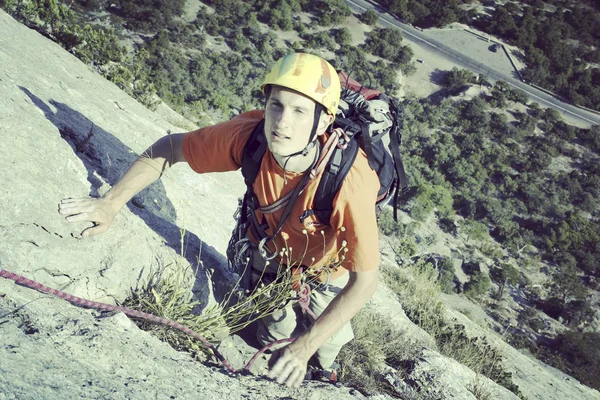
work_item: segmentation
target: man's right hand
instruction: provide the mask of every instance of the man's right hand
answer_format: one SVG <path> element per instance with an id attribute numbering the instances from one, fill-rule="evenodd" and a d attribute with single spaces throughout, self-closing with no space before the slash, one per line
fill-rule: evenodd
<path id="1" fill-rule="evenodd" d="M 62 200 L 58 207 L 58 211 L 61 215 L 65 215 L 68 222 L 90 221 L 94 224 L 81 232 L 82 237 L 87 237 L 97 235 L 107 231 L 120 209 L 137 193 L 161 177 L 170 166 L 175 163 L 185 161 L 183 154 L 183 139 L 186 134 L 173 134 L 162 137 L 143 153 L 132 165 L 121 179 L 101 198 L 83 198 L 77 199 L 67 198 Z"/>
<path id="2" fill-rule="evenodd" d="M 89 198 L 77 199 L 67 198 L 62 200 L 58 207 L 58 211 L 61 215 L 65 215 L 68 222 L 90 221 L 94 224 L 82 231 L 81 236 L 85 238 L 103 233 L 108 230 L 114 219 L 118 211 L 115 211 L 113 205 L 105 198 Z"/>

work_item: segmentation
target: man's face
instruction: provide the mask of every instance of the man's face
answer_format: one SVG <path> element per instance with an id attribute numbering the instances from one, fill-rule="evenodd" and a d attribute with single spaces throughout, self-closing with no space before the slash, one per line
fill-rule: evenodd
<path id="1" fill-rule="evenodd" d="M 265 133 L 269 149 L 273 153 L 276 158 L 288 156 L 304 149 L 308 142 L 313 124 L 315 108 L 315 102 L 311 99 L 297 92 L 284 88 L 276 86 L 272 86 L 268 100 L 265 107 Z M 320 118 L 321 120 L 317 129 L 317 134 L 323 134 L 328 124 L 329 116 L 325 115 Z"/>

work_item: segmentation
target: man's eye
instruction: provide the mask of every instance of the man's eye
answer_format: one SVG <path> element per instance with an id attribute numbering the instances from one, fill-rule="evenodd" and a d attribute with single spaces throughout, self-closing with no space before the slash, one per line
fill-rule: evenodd
<path id="1" fill-rule="evenodd" d="M 304 110 L 300 109 L 296 109 L 296 111 L 295 109 L 296 113 L 300 114 L 304 114 L 305 112 Z"/>

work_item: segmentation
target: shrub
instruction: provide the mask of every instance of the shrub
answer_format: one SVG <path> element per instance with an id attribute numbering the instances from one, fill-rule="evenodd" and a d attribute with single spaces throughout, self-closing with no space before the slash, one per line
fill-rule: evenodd
<path id="1" fill-rule="evenodd" d="M 441 290 L 445 293 L 450 293 L 454 292 L 455 288 L 454 282 L 455 278 L 455 269 L 454 264 L 450 258 L 444 257 L 438 263 L 438 272 L 439 270 L 438 280 Z"/>
<path id="2" fill-rule="evenodd" d="M 518 387 L 513 383 L 511 374 L 502 368 L 502 356 L 499 350 L 495 348 L 484 338 L 472 338 L 468 336 L 465 327 L 445 319 L 445 307 L 439 298 L 440 291 L 436 277 L 437 273 L 429 263 L 425 263 L 423 259 L 419 259 L 412 265 L 410 270 L 397 268 L 393 269 L 383 268 L 383 276 L 386 283 L 397 295 L 408 317 L 416 324 L 427 332 L 434 338 L 440 352 L 444 355 L 452 358 L 467 366 L 476 372 L 484 375 L 518 395 L 520 394 Z"/>
<path id="3" fill-rule="evenodd" d="M 121 62 L 126 53 L 125 48 L 119 45 L 118 39 L 113 29 L 106 30 L 101 28 L 94 28 L 86 24 L 83 28 L 77 26 L 74 31 L 79 43 L 72 50 L 73 54 L 85 63 L 92 63 L 98 65 L 108 64 L 110 62 Z"/>
<path id="4" fill-rule="evenodd" d="M 305 39 L 305 43 L 304 43 L 307 48 L 317 49 L 324 48 L 333 51 L 338 47 L 334 39 L 329 32 L 325 31 L 320 31 L 315 33 L 306 35 L 302 38 Z"/>
<path id="5" fill-rule="evenodd" d="M 479 297 L 487 293 L 491 286 L 491 281 L 489 277 L 481 272 L 476 272 L 471 278 L 465 285 L 465 294 L 469 297 Z"/>
<path id="6" fill-rule="evenodd" d="M 378 16 L 376 12 L 372 9 L 370 9 L 359 15 L 360 20 L 364 23 L 371 26 L 375 26 L 376 25 L 378 20 Z"/>
<path id="7" fill-rule="evenodd" d="M 388 206 L 382 212 L 378 214 L 378 226 L 380 231 L 385 235 L 392 236 L 397 233 L 399 228 L 398 224 L 395 220 L 394 222 L 393 213 Z"/>
<path id="8" fill-rule="evenodd" d="M 560 354 L 563 358 L 567 365 L 567 371 L 574 377 L 589 386 L 596 389 L 600 389 L 600 348 L 597 343 L 600 343 L 600 332 L 583 332 L 571 331 L 566 333 L 558 335 L 556 339 L 550 348 Z"/>
<path id="9" fill-rule="evenodd" d="M 341 27 L 330 31 L 329 35 L 333 37 L 336 43 L 341 46 L 349 45 L 352 39 L 352 37 L 350 31 L 345 27 Z"/>
<path id="10" fill-rule="evenodd" d="M 403 39 L 400 31 L 396 29 L 378 28 L 367 34 L 368 38 L 363 47 L 370 53 L 398 64 L 404 64 L 409 63 L 413 55 L 412 49 L 408 46 L 400 46 Z"/>
<path id="11" fill-rule="evenodd" d="M 388 365 L 398 366 L 404 361 L 415 357 L 420 346 L 415 345 L 414 341 L 393 325 L 389 318 L 370 308 L 363 308 L 352 320 L 354 339 L 342 348 L 338 358 L 341 367 L 340 372 L 340 380 L 344 383 L 368 394 L 381 393 L 387 393 L 393 396 L 398 395 L 384 377 L 384 373 L 389 371 Z"/>
<path id="12" fill-rule="evenodd" d="M 508 100 L 520 103 L 526 105 L 527 105 L 528 101 L 529 101 L 529 97 L 526 92 L 525 92 L 520 89 L 516 88 L 512 88 L 507 91 L 507 96 Z"/>
<path id="13" fill-rule="evenodd" d="M 176 17 L 180 17 L 184 10 L 185 0 L 119 0 L 117 3 L 119 8 L 115 9 L 121 17 L 125 18 L 130 29 L 139 30 L 146 32 L 157 32 L 161 29 L 167 28 L 173 22 Z"/>
<path id="14" fill-rule="evenodd" d="M 442 85 L 447 88 L 452 89 L 457 89 L 469 84 L 476 83 L 476 77 L 471 71 L 464 69 L 458 69 L 457 67 L 453 67 L 451 71 L 446 71 L 442 79 Z"/>

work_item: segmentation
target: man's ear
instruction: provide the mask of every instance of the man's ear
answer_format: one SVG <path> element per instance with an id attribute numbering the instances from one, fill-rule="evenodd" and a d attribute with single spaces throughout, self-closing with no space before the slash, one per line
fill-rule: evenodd
<path id="1" fill-rule="evenodd" d="M 318 136 L 323 135 L 326 131 L 328 127 L 333 121 L 333 116 L 327 113 L 323 112 L 321 114 L 317 130 L 317 134 Z"/>

